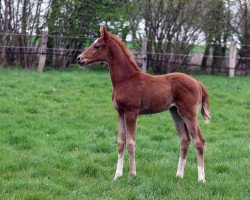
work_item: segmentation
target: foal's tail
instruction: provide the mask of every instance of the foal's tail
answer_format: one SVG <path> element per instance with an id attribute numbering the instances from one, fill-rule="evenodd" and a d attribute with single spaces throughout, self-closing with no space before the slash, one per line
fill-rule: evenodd
<path id="1" fill-rule="evenodd" d="M 203 116 L 205 123 L 209 123 L 209 121 L 211 117 L 209 107 L 209 97 L 207 89 L 200 83 L 200 85 L 202 92 L 202 104 L 201 113 Z"/>

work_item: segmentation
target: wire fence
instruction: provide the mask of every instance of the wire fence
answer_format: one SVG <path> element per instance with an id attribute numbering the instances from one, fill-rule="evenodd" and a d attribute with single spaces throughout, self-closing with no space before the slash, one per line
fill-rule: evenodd
<path id="1" fill-rule="evenodd" d="M 62 38 L 73 39 L 90 40 L 94 41 L 95 39 L 96 38 L 92 38 L 81 36 L 74 36 L 56 35 L 52 35 L 48 34 L 47 36 L 50 38 Z M 22 33 L 6 32 L 5 33 L 1 32 L 0 33 L 0 37 L 1 35 L 14 36 L 19 36 L 36 37 L 41 37 L 44 35 L 40 34 L 32 35 Z M 176 41 L 158 40 L 153 40 L 147 39 L 148 42 L 159 42 L 167 44 L 168 43 L 175 43 L 192 45 L 192 43 L 185 41 Z M 221 43 L 207 42 L 201 41 L 197 43 L 194 43 L 194 45 L 203 45 L 219 46 L 223 45 Z M 240 42 L 236 42 L 237 45 L 241 46 L 245 46 L 250 47 L 250 44 L 243 44 Z M 140 42 L 139 43 L 144 39 L 135 39 L 132 41 L 136 42 Z M 229 42 L 228 44 L 230 44 Z"/>
<path id="2" fill-rule="evenodd" d="M 39 63 L 40 58 L 44 57 L 46 61 L 45 65 L 51 65 L 60 68 L 64 68 L 71 64 L 76 63 L 76 57 L 88 46 L 94 41 L 94 38 L 89 38 L 78 36 L 78 37 L 55 35 L 49 35 L 45 32 L 38 35 L 31 35 L 16 33 L 0 33 L 0 39 L 1 43 L 0 48 L 0 66 L 3 66 L 7 64 L 17 62 L 24 68 L 36 67 Z M 236 47 L 236 51 L 234 56 L 230 55 L 230 44 L 227 48 L 229 53 L 225 55 L 204 55 L 204 52 L 197 53 L 190 51 L 188 53 L 176 52 L 163 52 L 147 51 L 147 48 L 141 50 L 144 40 L 137 40 L 136 43 L 138 47 L 135 49 L 131 49 L 139 66 L 146 66 L 157 73 L 165 73 L 175 71 L 183 71 L 191 74 L 194 71 L 198 72 L 205 69 L 206 72 L 214 74 L 219 73 L 224 73 L 228 74 L 230 70 L 235 70 L 235 74 L 245 75 L 250 73 L 250 57 L 243 57 L 237 54 L 237 48 L 242 47 L 250 49 L 250 45 L 246 44 L 235 43 Z M 165 43 L 182 43 L 195 47 L 198 45 L 181 42 L 159 41 Z M 208 64 L 204 67 L 201 62 L 206 58 Z M 230 60 L 234 59 L 235 66 L 230 65 Z M 46 44 L 41 43 L 45 37 L 47 37 Z M 215 65 L 213 63 L 216 58 L 219 64 Z M 211 45 L 220 45 L 215 43 L 208 43 Z M 208 44 L 207 43 L 202 46 L 208 45 Z M 149 42 L 150 40 L 145 41 Z"/>

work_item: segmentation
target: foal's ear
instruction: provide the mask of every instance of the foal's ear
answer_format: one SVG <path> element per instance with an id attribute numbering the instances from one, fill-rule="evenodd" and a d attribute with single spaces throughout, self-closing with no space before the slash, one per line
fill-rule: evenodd
<path id="1" fill-rule="evenodd" d="M 101 25 L 100 28 L 101 37 L 106 41 L 108 41 L 110 38 L 109 32 L 107 31 L 104 25 Z"/>

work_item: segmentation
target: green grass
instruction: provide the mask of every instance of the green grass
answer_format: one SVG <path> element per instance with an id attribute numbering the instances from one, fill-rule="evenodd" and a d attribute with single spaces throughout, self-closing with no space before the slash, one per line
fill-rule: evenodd
<path id="1" fill-rule="evenodd" d="M 208 87 L 211 98 L 211 105 L 212 119 L 210 125 L 205 125 L 199 115 L 199 121 L 207 143 L 205 155 L 206 171 L 206 183 L 202 184 L 197 181 L 197 170 L 195 150 L 192 143 L 190 150 L 185 172 L 185 178 L 181 180 L 175 177 L 179 152 L 179 141 L 170 114 L 166 112 L 160 114 L 140 117 L 137 130 L 137 148 L 136 152 L 137 166 L 137 178 L 128 177 L 128 157 L 127 152 L 123 178 L 117 181 L 113 181 L 117 158 L 116 140 L 117 132 L 117 114 L 111 103 L 112 88 L 107 71 L 103 70 L 90 70 L 50 71 L 39 73 L 32 71 L 0 69 L 0 199 L 61 199 L 144 199 L 249 199 L 250 181 L 250 139 L 249 135 L 250 127 L 250 77 L 238 77 L 230 79 L 222 76 L 195 76 Z"/>

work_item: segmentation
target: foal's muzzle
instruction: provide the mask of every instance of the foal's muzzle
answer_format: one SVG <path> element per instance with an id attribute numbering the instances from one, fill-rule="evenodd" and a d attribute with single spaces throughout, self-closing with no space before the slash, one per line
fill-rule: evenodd
<path id="1" fill-rule="evenodd" d="M 81 61 L 81 59 L 79 55 L 77 58 L 77 63 L 81 66 L 83 66 L 85 63 L 85 61 Z"/>
<path id="2" fill-rule="evenodd" d="M 78 63 L 80 66 L 84 66 L 85 62 L 86 61 L 78 61 Z"/>

